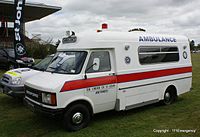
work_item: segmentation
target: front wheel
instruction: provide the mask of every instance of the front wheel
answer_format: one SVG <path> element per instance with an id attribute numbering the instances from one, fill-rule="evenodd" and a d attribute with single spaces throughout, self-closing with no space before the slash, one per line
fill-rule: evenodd
<path id="1" fill-rule="evenodd" d="M 87 127 L 88 123 L 89 124 L 91 116 L 90 117 L 90 113 L 88 109 L 85 105 L 81 104 L 77 104 L 72 106 L 65 112 L 64 116 L 63 121 L 64 128 L 69 131 L 77 131 L 83 128 Z"/>

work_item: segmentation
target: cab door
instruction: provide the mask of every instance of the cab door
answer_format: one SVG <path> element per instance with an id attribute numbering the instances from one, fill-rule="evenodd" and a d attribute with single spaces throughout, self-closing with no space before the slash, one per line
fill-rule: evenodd
<path id="1" fill-rule="evenodd" d="M 91 51 L 91 53 L 87 64 L 86 71 L 86 80 L 89 86 L 86 90 L 85 95 L 91 99 L 93 101 L 94 105 L 95 113 L 113 109 L 115 108 L 116 99 L 117 79 L 115 75 L 114 63 L 113 56 L 111 50 L 98 50 L 96 51 Z"/>

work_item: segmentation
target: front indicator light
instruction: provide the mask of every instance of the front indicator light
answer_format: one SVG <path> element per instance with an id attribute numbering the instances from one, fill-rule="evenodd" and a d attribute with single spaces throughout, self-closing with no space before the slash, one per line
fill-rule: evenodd
<path id="1" fill-rule="evenodd" d="M 51 94 L 51 105 L 57 106 L 55 105 L 57 105 L 56 100 L 56 94 Z"/>

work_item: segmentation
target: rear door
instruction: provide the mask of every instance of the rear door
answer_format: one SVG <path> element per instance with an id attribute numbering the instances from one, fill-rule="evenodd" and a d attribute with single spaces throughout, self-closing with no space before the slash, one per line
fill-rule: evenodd
<path id="1" fill-rule="evenodd" d="M 116 99 L 117 79 L 115 75 L 114 62 L 113 56 L 111 50 L 96 50 L 92 51 L 91 52 L 90 56 L 86 69 L 87 81 L 89 85 L 92 84 L 86 90 L 85 95 L 87 96 L 93 101 L 95 109 L 96 112 L 100 112 L 108 110 L 114 109 L 116 101 Z"/>

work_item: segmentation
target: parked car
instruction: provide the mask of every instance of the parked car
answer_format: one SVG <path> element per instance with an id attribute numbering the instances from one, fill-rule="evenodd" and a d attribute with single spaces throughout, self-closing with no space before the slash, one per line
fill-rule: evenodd
<path id="1" fill-rule="evenodd" d="M 36 75 L 37 74 L 41 71 L 47 70 L 46 69 L 47 67 L 51 61 L 54 55 L 53 54 L 49 56 L 48 56 L 35 65 L 31 68 L 21 68 L 15 69 L 8 71 L 4 74 L 3 75 L 0 81 L 0 83 L 3 93 L 4 93 L 10 96 L 17 97 L 21 98 L 24 97 L 24 81 L 29 78 Z"/>
<path id="2" fill-rule="evenodd" d="M 0 66 L 1 68 L 5 68 L 9 70 L 12 69 L 20 67 L 25 67 L 29 66 L 27 67 L 33 66 L 35 61 L 34 60 L 33 58 L 25 57 L 19 59 L 15 61 L 15 54 L 14 49 L 10 48 L 5 48 L 7 49 L 0 49 Z"/>

